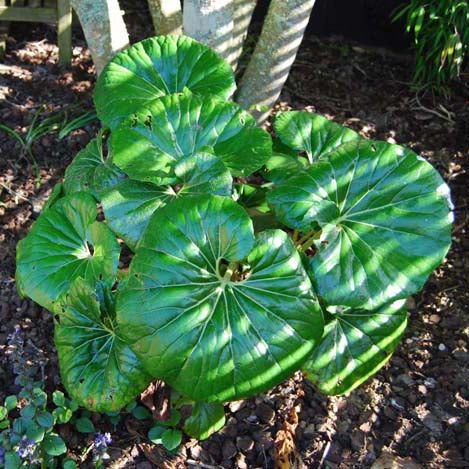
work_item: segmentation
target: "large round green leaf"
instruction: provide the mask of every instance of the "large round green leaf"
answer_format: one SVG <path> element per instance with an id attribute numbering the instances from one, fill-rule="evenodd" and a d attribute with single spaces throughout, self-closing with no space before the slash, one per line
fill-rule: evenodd
<path id="1" fill-rule="evenodd" d="M 416 154 L 399 146 L 385 143 L 360 141 L 344 144 L 304 173 L 272 191 L 268 198 L 280 220 L 288 226 L 306 232 L 320 225 L 315 243 L 317 251 L 310 261 L 310 266 L 318 294 L 330 305 L 344 305 L 372 309 L 394 300 L 404 298 L 420 290 L 431 272 L 441 263 L 450 246 L 452 215 L 450 211 L 449 189 L 435 169 Z"/>
<path id="2" fill-rule="evenodd" d="M 71 282 L 79 276 L 92 283 L 99 279 L 113 283 L 117 270 L 120 248 L 115 236 L 105 224 L 96 221 L 97 211 L 95 202 L 92 196 L 83 192 L 79 192 L 60 199 L 50 208 L 42 213 L 26 237 L 17 244 L 17 262 L 16 279 L 20 291 L 42 306 L 53 312 L 55 300 L 67 290 Z"/>
<path id="3" fill-rule="evenodd" d="M 323 320 L 319 305 L 312 291 L 311 284 L 296 250 L 284 232 L 276 230 L 262 232 L 255 239 L 251 221 L 242 208 L 228 198 L 212 196 L 181 199 L 162 209 L 152 218 L 131 264 L 129 280 L 117 298 L 117 319 L 127 341 L 150 373 L 166 381 L 177 390 L 195 400 L 222 401 L 252 395 L 280 382 L 301 365 L 322 334 Z"/>
<path id="4" fill-rule="evenodd" d="M 107 222 L 113 231 L 126 242 L 131 249 L 135 249 L 150 219 L 154 212 L 172 200 L 182 197 L 203 194 L 210 194 L 230 196 L 231 192 L 232 179 L 230 173 L 221 161 L 213 155 L 205 153 L 201 153 L 182 159 L 175 168 L 175 174 L 178 181 L 174 188 L 170 186 L 158 186 L 140 181 L 130 180 L 125 180 L 104 194 L 102 198 L 102 205 Z"/>
<path id="5" fill-rule="evenodd" d="M 274 123 L 274 128 L 281 141 L 286 145 L 291 148 L 298 151 L 304 151 L 311 163 L 312 162 L 325 155 L 344 143 L 361 138 L 355 131 L 329 120 L 319 115 L 304 111 L 289 111 L 278 113 Z"/>
<path id="6" fill-rule="evenodd" d="M 154 101 L 130 116 L 112 135 L 111 142 L 115 164 L 133 179 L 152 182 L 158 185 L 172 184 L 176 182 L 175 167 L 183 158 L 205 150 L 209 147 L 214 154 L 221 159 L 234 175 L 248 175 L 261 167 L 271 154 L 272 141 L 269 134 L 256 126 L 256 122 L 250 114 L 240 108 L 237 104 L 207 97 L 203 98 L 187 92 L 165 96 Z"/>
<path id="7" fill-rule="evenodd" d="M 99 283 L 96 290 L 79 277 L 71 286 L 69 292 L 61 298 L 61 312 L 56 316 L 54 337 L 58 355 L 62 381 L 70 396 L 77 402 L 88 409 L 101 412 L 119 410 L 143 391 L 152 379 L 144 370 L 139 360 L 121 338 L 119 329 L 115 321 L 114 295 Z"/>
<path id="8" fill-rule="evenodd" d="M 405 310 L 405 301 L 401 300 L 374 311 L 346 309 L 333 315 L 331 320 L 326 324 L 321 342 L 314 350 L 311 356 L 303 367 L 303 373 L 324 393 L 330 395 L 342 394 L 355 388 L 376 372 L 389 360 L 404 332 L 407 322 L 407 314 Z"/>
<path id="9" fill-rule="evenodd" d="M 224 407 L 222 403 L 214 402 L 208 403 L 198 402 L 194 404 L 190 417 L 186 421 L 183 428 L 186 434 L 199 440 L 203 440 L 208 438 L 223 427 L 225 423 L 225 418 Z"/>
<path id="10" fill-rule="evenodd" d="M 99 200 L 101 193 L 106 190 L 112 187 L 126 176 L 112 163 L 111 158 L 105 159 L 103 155 L 101 135 L 89 142 L 87 146 L 78 153 L 65 172 L 64 183 L 65 194 L 70 194 L 81 191 L 90 192 Z"/>
<path id="11" fill-rule="evenodd" d="M 102 72 L 98 80 L 94 94 L 94 98 L 99 118 L 112 129 L 129 115 L 157 97 L 182 91 L 186 87 L 193 92 L 205 97 L 217 96 L 223 99 L 229 98 L 236 88 L 233 70 L 222 58 L 209 48 L 188 37 L 172 35 L 146 39 L 133 45 L 115 56 Z"/>

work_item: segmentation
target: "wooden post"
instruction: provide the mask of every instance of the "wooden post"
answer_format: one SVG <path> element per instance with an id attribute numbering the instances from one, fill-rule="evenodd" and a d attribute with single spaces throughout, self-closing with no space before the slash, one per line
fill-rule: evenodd
<path id="1" fill-rule="evenodd" d="M 59 64 L 66 64 L 70 62 L 72 57 L 72 10 L 70 0 L 57 0 L 58 37 L 59 57 Z"/>

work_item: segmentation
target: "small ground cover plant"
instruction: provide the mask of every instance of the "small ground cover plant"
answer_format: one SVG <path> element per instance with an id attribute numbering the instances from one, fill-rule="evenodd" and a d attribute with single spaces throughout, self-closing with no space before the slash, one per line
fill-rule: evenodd
<path id="1" fill-rule="evenodd" d="M 182 35 L 148 38 L 117 55 L 100 75 L 93 98 L 104 129 L 74 159 L 26 238 L 18 244 L 16 277 L 19 290 L 52 313 L 62 382 L 75 401 L 91 410 L 115 413 L 133 401 L 154 379 L 163 380 L 192 404 L 192 413 L 182 427 L 187 434 L 202 440 L 224 425 L 223 403 L 263 392 L 301 369 L 317 388 L 328 395 L 352 391 L 387 362 L 406 328 L 405 299 L 421 289 L 429 275 L 442 261 L 450 246 L 452 217 L 448 187 L 429 162 L 401 146 L 363 139 L 357 133 L 322 117 L 304 112 L 281 112 L 274 121 L 276 140 L 257 126 L 252 116 L 230 100 L 236 86 L 231 67 L 210 49 Z M 150 431 L 150 439 L 171 448 L 179 445 L 181 434 L 175 429 L 159 424 Z"/>

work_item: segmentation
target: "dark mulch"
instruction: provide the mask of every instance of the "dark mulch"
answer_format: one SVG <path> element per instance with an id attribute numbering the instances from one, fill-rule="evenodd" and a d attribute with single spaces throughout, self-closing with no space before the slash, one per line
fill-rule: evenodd
<path id="1" fill-rule="evenodd" d="M 320 40 L 309 38 L 304 42 L 281 99 L 280 108 L 311 109 L 357 130 L 367 137 L 398 142 L 418 152 L 434 164 L 451 186 L 456 216 L 452 249 L 445 263 L 432 275 L 423 291 L 409 300 L 410 322 L 403 342 L 389 364 L 359 389 L 344 397 L 329 398 L 319 395 L 299 374 L 270 392 L 253 399 L 226 405 L 228 426 L 205 442 L 186 441 L 179 454 L 171 459 L 158 447 L 147 445 L 142 436 L 150 424 L 126 415 L 117 429 L 112 429 L 106 417 L 92 416 L 99 428 L 111 430 L 114 440 L 112 467 L 193 467 L 196 462 L 206 464 L 200 467 L 273 468 L 274 439 L 294 407 L 300 416 L 295 441 L 301 458 L 307 467 L 353 468 L 380 467 L 390 458 L 403 467 L 469 467 L 469 325 L 468 321 L 469 285 L 468 188 L 467 179 L 469 144 L 469 90 L 467 84 L 457 86 L 452 100 L 424 98 L 418 104 L 408 86 L 412 63 L 409 57 L 361 47 L 339 40 Z M 37 188 L 34 169 L 13 138 L 0 132 L 0 358 L 6 356 L 7 336 L 18 323 L 25 333 L 33 359 L 41 350 L 48 361 L 45 369 L 47 388 L 51 390 L 60 384 L 52 338 L 52 320 L 50 314 L 17 295 L 14 282 L 15 245 L 26 233 L 37 216 L 51 189 L 73 157 L 96 132 L 96 126 L 90 126 L 59 141 L 56 134 L 46 135 L 34 143 L 33 152 L 40 168 L 40 184 Z M 15 24 L 5 58 L 0 65 L 0 121 L 23 134 L 37 109 L 43 105 L 45 114 L 78 103 L 80 110 L 91 109 L 94 69 L 80 33 L 75 34 L 72 67 L 58 67 L 54 28 Z M 0 398 L 15 390 L 8 359 L 0 362 Z M 140 38 L 150 34 L 142 25 L 148 24 L 144 11 L 136 9 L 128 17 L 134 17 L 132 37 Z M 69 426 L 59 429 L 71 448 L 88 443 Z"/>

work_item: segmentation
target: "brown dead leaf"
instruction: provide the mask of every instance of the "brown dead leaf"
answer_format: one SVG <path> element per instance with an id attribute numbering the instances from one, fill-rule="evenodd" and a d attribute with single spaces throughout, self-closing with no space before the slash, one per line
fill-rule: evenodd
<path id="1" fill-rule="evenodd" d="M 301 459 L 295 443 L 295 434 L 298 423 L 298 416 L 296 408 L 292 407 L 288 416 L 283 423 L 282 428 L 277 433 L 275 440 L 275 469 L 304 469 L 305 467 Z"/>
<path id="2" fill-rule="evenodd" d="M 164 421 L 169 419 L 170 415 L 170 389 L 163 381 L 155 380 L 141 393 L 140 397 L 142 404 L 150 410 L 155 421 Z"/>
<path id="3" fill-rule="evenodd" d="M 380 456 L 373 464 L 370 469 L 422 469 L 422 466 L 410 458 L 403 458 L 389 452 L 385 450 Z"/>

